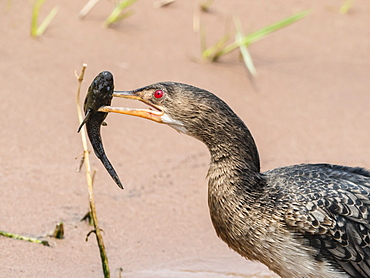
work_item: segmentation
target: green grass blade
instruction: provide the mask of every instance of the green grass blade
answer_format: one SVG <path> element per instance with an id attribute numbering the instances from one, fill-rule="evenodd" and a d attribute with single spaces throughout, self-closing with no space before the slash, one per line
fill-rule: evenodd
<path id="1" fill-rule="evenodd" d="M 44 20 L 40 26 L 41 27 L 38 27 L 38 23 L 39 13 L 41 7 L 45 1 L 46 0 L 37 0 L 34 5 L 31 20 L 31 36 L 35 37 L 43 34 L 47 27 L 53 19 L 58 11 L 58 7 L 54 7 L 52 10 Z"/>
<path id="2" fill-rule="evenodd" d="M 56 15 L 59 9 L 58 7 L 54 7 L 47 16 L 44 20 L 39 27 L 37 31 L 37 36 L 41 36 L 43 34 L 47 27 L 54 18 Z"/>
<path id="3" fill-rule="evenodd" d="M 50 246 L 48 242 L 46 240 L 42 240 L 35 238 L 28 237 L 21 235 L 16 234 L 3 231 L 0 231 L 0 236 L 8 237 L 9 238 L 13 238 L 18 240 L 22 240 L 35 243 L 41 244 L 46 246 Z"/>
<path id="4" fill-rule="evenodd" d="M 353 0 L 345 0 L 341 6 L 339 12 L 342 14 L 347 14 L 349 12 L 353 5 Z"/>
<path id="5" fill-rule="evenodd" d="M 210 47 L 202 51 L 202 54 L 203 58 L 204 58 L 211 61 L 215 61 L 218 59 L 218 55 L 217 54 L 224 49 L 226 43 L 229 39 L 229 35 L 224 35 L 222 38 L 213 45 Z"/>
<path id="6" fill-rule="evenodd" d="M 298 13 L 280 21 L 265 27 L 249 35 L 244 38 L 244 44 L 246 43 L 250 44 L 255 42 L 261 39 L 271 33 L 279 30 L 301 19 L 306 16 L 309 12 L 310 11 L 304 11 L 299 13 Z"/>
<path id="7" fill-rule="evenodd" d="M 241 53 L 246 67 L 252 75 L 253 76 L 254 76 L 258 73 L 257 72 L 255 67 L 251 56 L 246 45 L 240 45 L 239 48 Z M 236 29 L 236 41 L 237 41 L 241 40 L 244 36 L 242 32 L 240 21 L 235 19 L 234 21 Z"/>
<path id="8" fill-rule="evenodd" d="M 35 37 L 36 35 L 37 37 L 37 28 L 38 30 L 37 24 L 39 13 L 39 11 L 41 7 L 45 0 L 37 0 L 34 5 L 33 8 L 31 20 L 31 36 Z"/>
<path id="9" fill-rule="evenodd" d="M 133 12 L 131 11 L 127 12 L 122 15 L 122 11 L 137 1 L 138 0 L 123 0 L 119 2 L 118 3 L 110 15 L 109 15 L 104 24 L 107 28 L 108 27 L 113 23 L 117 22 L 133 14 Z"/>
<path id="10" fill-rule="evenodd" d="M 217 53 L 217 57 L 219 57 L 228 53 L 236 49 L 242 45 L 248 46 L 253 43 L 265 37 L 271 33 L 279 30 L 305 17 L 309 12 L 310 11 L 303 11 L 273 24 L 267 26 L 242 38 L 227 46 L 221 51 Z"/>

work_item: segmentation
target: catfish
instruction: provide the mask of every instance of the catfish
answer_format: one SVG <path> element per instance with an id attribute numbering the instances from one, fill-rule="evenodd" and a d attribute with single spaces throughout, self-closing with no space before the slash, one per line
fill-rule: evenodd
<path id="1" fill-rule="evenodd" d="M 85 117 L 78 129 L 79 133 L 82 127 L 82 126 L 86 124 L 87 133 L 96 156 L 99 158 L 106 169 L 118 186 L 123 190 L 123 186 L 116 172 L 105 153 L 101 137 L 101 126 L 109 113 L 99 112 L 98 109 L 103 106 L 110 106 L 113 97 L 114 85 L 113 75 L 108 71 L 103 71 L 96 76 L 88 89 L 88 92 L 85 98 L 84 105 L 84 109 Z"/>

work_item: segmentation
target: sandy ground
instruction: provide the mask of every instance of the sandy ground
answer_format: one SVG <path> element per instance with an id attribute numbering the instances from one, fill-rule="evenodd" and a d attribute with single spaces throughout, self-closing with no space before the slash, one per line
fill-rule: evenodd
<path id="1" fill-rule="evenodd" d="M 34 39 L 28 35 L 33 1 L 5 1 L 1 2 L 0 81 L 1 134 L 0 139 L 0 178 L 1 230 L 37 237 L 49 234 L 57 223 L 62 221 L 65 226 L 65 240 L 49 239 L 51 247 L 0 237 L 0 277 L 102 277 L 99 253 L 93 236 L 85 243 L 85 237 L 91 228 L 79 219 L 89 210 L 85 174 L 76 172 L 82 152 L 80 137 L 76 132 L 78 125 L 75 103 L 77 83 L 74 72 L 80 71 L 82 63 L 88 64 L 82 90 L 84 94 L 93 77 L 103 69 L 114 73 L 116 89 L 127 90 L 160 81 L 177 81 L 208 89 L 224 99 L 249 126 L 258 144 L 263 170 L 303 162 L 325 162 L 370 168 L 369 122 L 370 118 L 370 1 L 356 0 L 348 15 L 338 13 L 341 1 L 318 0 L 312 1 L 279 0 L 275 1 L 216 0 L 209 13 L 200 14 L 201 22 L 206 31 L 208 44 L 213 43 L 224 34 L 225 28 L 234 16 L 240 17 L 245 32 L 250 32 L 303 10 L 312 9 L 307 18 L 256 43 L 250 47 L 258 73 L 253 85 L 237 54 L 224 57 L 219 63 L 196 63 L 191 58 L 200 57 L 200 35 L 193 30 L 193 15 L 199 14 L 198 1 L 178 0 L 167 8 L 155 9 L 152 1 L 138 1 L 133 7 L 136 14 L 108 30 L 101 25 L 113 6 L 113 1 L 102 0 L 83 21 L 77 18 L 78 13 L 87 1 L 48 1 L 42 8 L 41 19 L 57 4 L 61 9 L 42 37 Z M 119 115 L 109 115 L 103 134 L 106 151 L 125 185 L 124 192 L 117 187 L 95 156 L 91 157 L 92 167 L 97 170 L 95 182 L 95 195 L 100 225 L 103 229 L 112 277 L 119 277 L 119 268 L 123 269 L 122 277 L 275 277 L 264 266 L 245 260 L 229 249 L 215 234 L 208 214 L 206 173 L 210 155 L 204 145 L 165 126 L 141 119 Z"/>

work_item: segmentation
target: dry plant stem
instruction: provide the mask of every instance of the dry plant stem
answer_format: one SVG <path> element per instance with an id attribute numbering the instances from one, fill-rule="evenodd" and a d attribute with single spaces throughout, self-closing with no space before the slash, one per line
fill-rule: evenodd
<path id="1" fill-rule="evenodd" d="M 82 141 L 84 156 L 84 161 L 86 169 L 86 177 L 88 186 L 89 200 L 90 208 L 91 212 L 91 216 L 93 220 L 94 230 L 97 240 L 100 252 L 104 276 L 106 278 L 110 277 L 110 272 L 108 263 L 108 259 L 106 253 L 102 235 L 101 233 L 101 229 L 99 228 L 94 199 L 93 188 L 93 176 L 91 172 L 89 157 L 89 152 L 87 147 L 87 143 L 85 127 L 83 127 L 80 132 Z M 77 93 L 77 109 L 78 117 L 80 124 L 83 120 L 82 111 L 80 103 L 80 91 L 81 85 L 87 65 L 83 63 L 81 74 L 77 78 L 79 83 Z"/>
<path id="2" fill-rule="evenodd" d="M 173 3 L 176 0 L 157 0 L 159 1 L 155 1 L 153 5 L 155 9 L 156 8 L 159 8 L 167 6 Z"/>
<path id="3" fill-rule="evenodd" d="M 84 8 L 80 11 L 79 16 L 81 19 L 85 17 L 90 11 L 100 0 L 91 0 L 83 7 Z"/>

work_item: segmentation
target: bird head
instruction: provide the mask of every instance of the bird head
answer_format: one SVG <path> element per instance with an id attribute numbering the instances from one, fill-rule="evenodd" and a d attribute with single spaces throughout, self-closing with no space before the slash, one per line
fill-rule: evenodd
<path id="1" fill-rule="evenodd" d="M 113 112 L 145 118 L 160 123 L 168 125 L 180 132 L 187 134 L 201 141 L 206 144 L 215 160 L 219 157 L 224 157 L 226 151 L 228 156 L 232 153 L 244 154 L 245 159 L 253 162 L 255 170 L 259 172 L 259 160 L 257 148 L 251 135 L 244 123 L 232 110 L 225 102 L 210 92 L 193 86 L 180 83 L 170 82 L 161 82 L 130 91 L 117 91 L 113 93 L 113 97 L 119 97 L 129 99 L 138 100 L 149 106 L 149 109 L 136 109 L 106 106 L 100 107 L 98 111 L 103 112 Z"/>
<path id="2" fill-rule="evenodd" d="M 104 106 L 98 109 L 102 112 L 115 112 L 144 118 L 168 125 L 180 132 L 187 134 L 202 140 L 202 135 L 204 132 L 205 127 L 210 128 L 223 118 L 215 117 L 215 113 L 219 114 L 223 112 L 231 110 L 224 102 L 208 91 L 186 84 L 171 82 L 161 82 L 130 91 L 115 91 L 113 96 L 127 99 L 138 100 L 149 106 L 149 109 L 135 109 L 118 107 Z"/>

